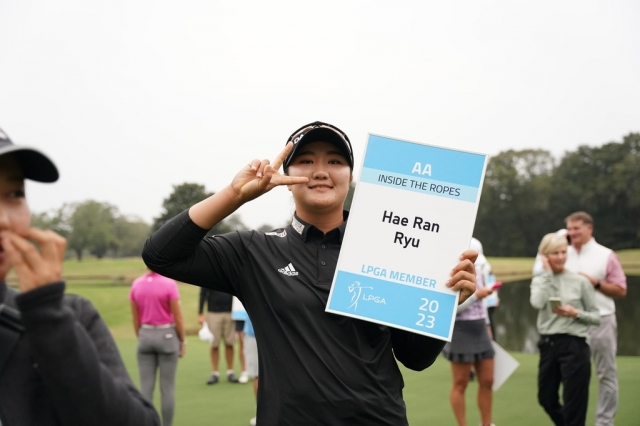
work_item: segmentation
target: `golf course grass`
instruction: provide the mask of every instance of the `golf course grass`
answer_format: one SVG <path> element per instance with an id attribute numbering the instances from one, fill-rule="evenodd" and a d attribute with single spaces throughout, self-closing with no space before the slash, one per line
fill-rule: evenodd
<path id="1" fill-rule="evenodd" d="M 208 387 L 205 382 L 210 373 L 209 350 L 206 344 L 197 340 L 197 309 L 199 288 L 185 284 L 179 284 L 183 310 L 189 336 L 187 356 L 179 362 L 177 381 L 177 401 L 175 426 L 219 425 L 248 425 L 249 419 L 255 415 L 255 404 L 251 385 L 229 384 L 223 376 L 220 383 Z M 136 341 L 132 327 L 128 294 L 131 280 L 147 271 L 140 258 L 122 259 L 96 259 L 88 258 L 80 262 L 71 260 L 65 262 L 64 271 L 69 293 L 79 294 L 91 300 L 100 312 L 115 338 L 132 379 L 138 384 L 138 374 L 135 356 Z M 422 372 L 412 372 L 401 367 L 405 382 L 404 396 L 410 425 L 456 425 L 448 400 L 451 379 L 450 364 L 441 357 L 432 367 Z M 512 377 L 494 395 L 494 422 L 498 426 L 533 426 L 552 424 L 537 402 L 537 355 L 511 353 L 521 364 Z M 636 400 L 640 392 L 640 357 L 619 357 L 620 401 L 616 424 L 622 426 L 640 425 L 640 405 Z M 489 258 L 498 279 L 506 282 L 530 277 L 533 258 Z M 628 250 L 619 253 L 624 268 L 631 275 L 640 275 L 640 250 Z M 475 402 L 477 382 L 471 382 L 467 391 L 467 414 L 469 425 L 479 425 L 479 414 Z M 588 418 L 587 424 L 593 424 L 598 381 L 592 373 Z M 219 371 L 225 371 L 226 367 L 222 359 Z M 236 359 L 235 371 L 239 374 L 239 366 Z M 158 394 L 154 400 L 158 408 Z"/>
<path id="2" fill-rule="evenodd" d="M 212 425 L 235 426 L 248 426 L 250 418 L 255 415 L 255 404 L 251 384 L 229 384 L 224 377 L 217 385 L 209 386 L 205 383 L 210 373 L 209 352 L 208 346 L 193 336 L 189 339 L 187 355 L 179 363 L 176 390 L 177 400 L 175 426 L 208 426 Z M 401 368 L 405 382 L 404 396 L 410 425 L 421 425 L 438 426 L 456 424 L 448 400 L 451 378 L 449 362 L 441 357 L 433 366 L 422 372 L 416 372 Z M 498 426 L 536 426 L 552 424 L 537 402 L 536 395 L 537 391 L 536 380 L 538 356 L 514 353 L 520 366 L 507 382 L 494 395 L 494 423 Z M 618 364 L 620 379 L 620 405 L 615 425 L 634 426 L 639 424 L 640 410 L 636 396 L 640 394 L 640 357 L 618 357 Z M 135 383 L 138 384 L 138 372 L 135 357 L 136 340 L 132 338 L 119 338 L 117 342 L 126 365 Z M 475 381 L 470 383 L 466 393 L 468 425 L 479 425 L 480 419 L 475 400 L 478 385 Z M 597 381 L 592 373 L 588 418 L 587 424 L 593 424 L 597 391 Z M 155 405 L 159 409 L 159 399 L 156 391 Z M 225 365 L 223 360 L 219 369 L 225 372 Z M 240 371 L 236 359 L 235 371 Z"/>

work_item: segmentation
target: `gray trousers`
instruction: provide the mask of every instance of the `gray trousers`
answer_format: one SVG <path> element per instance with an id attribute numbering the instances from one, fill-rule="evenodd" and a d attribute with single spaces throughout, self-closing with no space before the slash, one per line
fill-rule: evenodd
<path id="1" fill-rule="evenodd" d="M 171 426 L 173 421 L 175 402 L 175 379 L 180 347 L 180 342 L 174 327 L 161 329 L 152 329 L 140 328 L 139 333 L 137 359 L 139 367 L 141 394 L 152 403 L 157 371 L 160 376 L 161 408 L 163 426 Z"/>
<path id="2" fill-rule="evenodd" d="M 616 314 L 603 316 L 599 326 L 590 326 L 589 333 L 592 353 L 597 376 L 599 380 L 599 387 L 598 400 L 596 412 L 596 426 L 613 426 L 618 403 L 618 382 L 616 361 L 617 345 L 617 327 Z"/>

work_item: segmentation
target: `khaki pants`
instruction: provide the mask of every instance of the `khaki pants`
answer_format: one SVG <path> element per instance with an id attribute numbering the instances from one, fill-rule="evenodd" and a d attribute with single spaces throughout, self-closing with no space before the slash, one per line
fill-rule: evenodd
<path id="1" fill-rule="evenodd" d="M 235 343 L 235 337 L 236 333 L 235 328 L 235 322 L 231 318 L 231 312 L 208 312 L 206 319 L 207 324 L 214 337 L 210 347 L 216 348 L 219 347 L 220 341 L 224 340 L 226 346 L 233 346 Z"/>

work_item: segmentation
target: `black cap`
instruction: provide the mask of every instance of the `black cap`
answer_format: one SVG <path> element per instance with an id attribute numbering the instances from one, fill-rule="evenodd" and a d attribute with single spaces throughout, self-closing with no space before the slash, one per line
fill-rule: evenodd
<path id="1" fill-rule="evenodd" d="M 54 182 L 60 177 L 57 169 L 53 162 L 47 156 L 35 149 L 23 146 L 14 145 L 6 133 L 0 129 L 0 156 L 5 154 L 14 153 L 21 165 L 23 174 L 26 179 L 42 182 Z"/>
<path id="2" fill-rule="evenodd" d="M 287 143 L 293 142 L 294 146 L 289 154 L 285 159 L 283 163 L 283 170 L 287 170 L 290 163 L 300 148 L 308 143 L 320 141 L 327 142 L 332 144 L 342 151 L 351 169 L 353 169 L 354 163 L 351 143 L 346 134 L 338 128 L 330 124 L 317 121 L 303 126 L 297 130 L 288 138 Z"/>

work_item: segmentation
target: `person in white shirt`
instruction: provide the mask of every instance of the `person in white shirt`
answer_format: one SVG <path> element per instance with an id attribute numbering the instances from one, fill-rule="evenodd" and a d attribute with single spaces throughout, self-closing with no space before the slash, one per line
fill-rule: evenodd
<path id="1" fill-rule="evenodd" d="M 571 242 L 567 255 L 566 269 L 583 275 L 589 280 L 596 290 L 596 304 L 601 314 L 601 324 L 597 326 L 590 326 L 589 334 L 593 359 L 599 381 L 599 391 L 596 415 L 596 426 L 613 426 L 618 402 L 618 389 L 617 370 L 615 358 L 617 349 L 617 325 L 614 298 L 622 298 L 626 296 L 627 290 L 626 277 L 617 256 L 612 250 L 597 243 L 593 237 L 593 219 L 588 213 L 580 211 L 571 214 L 565 219 L 566 225 Z"/>

